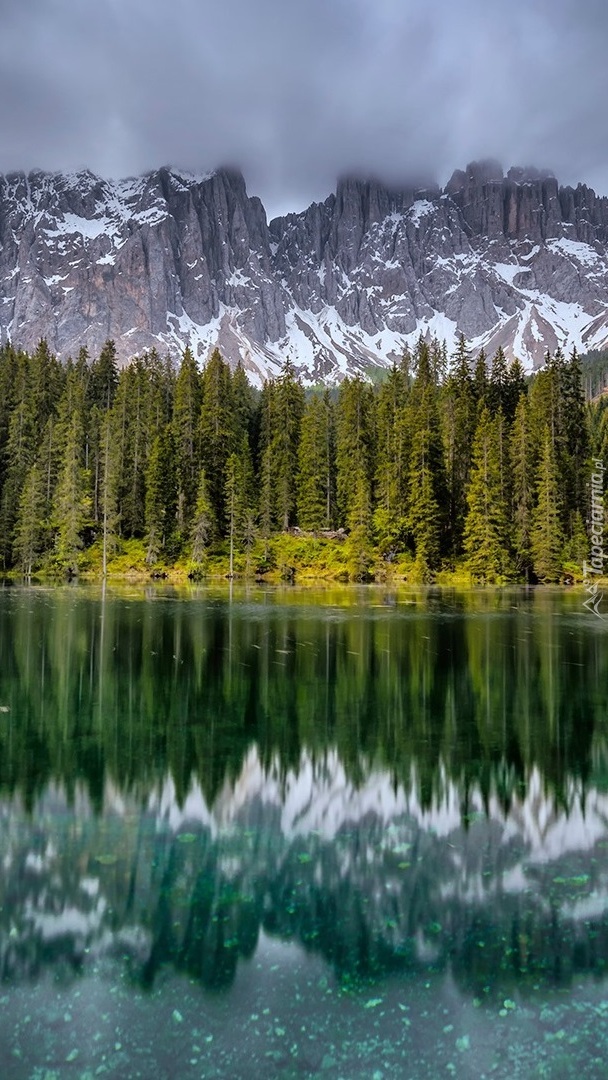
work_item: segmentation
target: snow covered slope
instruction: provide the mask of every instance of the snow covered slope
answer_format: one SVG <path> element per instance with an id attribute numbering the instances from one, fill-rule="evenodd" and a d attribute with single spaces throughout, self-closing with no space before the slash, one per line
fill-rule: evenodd
<path id="1" fill-rule="evenodd" d="M 75 354 L 83 344 L 95 354 L 109 336 L 115 339 L 122 361 L 150 347 L 177 354 L 189 342 L 202 360 L 216 343 L 233 364 L 240 357 L 255 382 L 276 371 L 289 356 L 307 381 L 328 381 L 386 366 L 421 335 L 436 335 L 451 347 L 460 331 L 476 347 L 492 353 L 499 344 L 529 367 L 540 364 L 547 348 L 598 348 L 608 345 L 608 202 L 583 186 L 561 189 L 550 174 L 513 169 L 505 176 L 497 165 L 484 162 L 455 173 L 445 190 L 393 190 L 372 181 L 345 179 L 325 202 L 268 223 L 260 200 L 248 197 L 241 174 L 227 169 L 202 177 L 167 168 L 133 179 L 106 182 L 87 172 L 63 175 L 38 172 L 0 177 L 0 338 L 31 349 L 43 335 L 60 355 Z"/>

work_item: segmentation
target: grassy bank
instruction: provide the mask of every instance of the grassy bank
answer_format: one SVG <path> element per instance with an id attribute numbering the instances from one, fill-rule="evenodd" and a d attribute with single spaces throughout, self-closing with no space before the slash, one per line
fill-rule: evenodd
<path id="1" fill-rule="evenodd" d="M 438 585 L 470 587 L 476 584 L 505 585 L 511 583 L 525 583 L 523 578 L 497 579 L 485 582 L 472 576 L 463 563 L 444 567 L 431 574 L 407 552 L 396 552 L 387 557 L 377 550 L 368 549 L 364 556 L 347 535 L 330 537 L 285 533 L 263 541 L 257 541 L 248 552 L 234 552 L 233 577 L 243 581 L 263 581 L 270 584 L 365 583 L 416 585 L 434 583 Z M 201 562 L 195 563 L 183 555 L 172 562 L 164 560 L 151 564 L 146 560 L 146 546 L 142 540 L 121 541 L 107 558 L 107 575 L 110 580 L 123 581 L 166 580 L 172 582 L 227 580 L 230 576 L 230 553 L 227 542 L 210 550 Z M 101 580 L 103 573 L 102 543 L 98 542 L 82 552 L 79 562 L 79 578 L 90 581 Z M 582 568 L 568 562 L 563 569 L 562 584 L 583 584 Z M 49 565 L 36 572 L 36 577 L 47 580 L 62 580 L 65 576 L 60 567 Z M 12 577 L 22 577 L 19 573 L 13 572 Z"/>

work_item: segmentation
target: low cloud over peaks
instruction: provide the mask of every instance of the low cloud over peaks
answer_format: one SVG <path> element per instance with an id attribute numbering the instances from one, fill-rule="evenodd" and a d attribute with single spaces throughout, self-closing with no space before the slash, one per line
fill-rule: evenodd
<path id="1" fill-rule="evenodd" d="M 300 207 L 327 194 L 340 173 L 373 173 L 393 182 L 413 176 L 435 177 L 444 184 L 453 169 L 476 157 L 496 157 L 505 164 L 531 163 L 552 169 L 563 183 L 587 182 L 608 194 L 605 43 L 608 39 L 608 8 L 594 0 L 582 6 L 571 0 L 517 0 L 508 7 L 475 0 L 325 0 L 174 0 L 169 6 L 156 0 L 100 0 L 93 6 L 78 0 L 0 0 L 0 169 L 66 169 L 85 165 L 106 176 L 135 173 L 167 163 L 204 170 L 224 161 L 238 162 L 272 213 Z"/>

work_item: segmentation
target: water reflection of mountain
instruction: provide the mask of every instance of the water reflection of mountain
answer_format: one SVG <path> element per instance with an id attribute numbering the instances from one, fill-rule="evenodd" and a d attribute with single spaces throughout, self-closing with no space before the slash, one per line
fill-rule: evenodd
<path id="1" fill-rule="evenodd" d="M 334 753 L 320 763 L 304 757 L 295 771 L 282 778 L 278 766 L 267 771 L 252 752 L 237 783 L 225 787 L 211 808 L 196 787 L 179 807 L 171 780 L 149 796 L 143 808 L 108 787 L 101 817 L 79 796 L 71 808 L 58 792 L 48 792 L 37 809 L 36 825 L 15 806 L 5 805 L 1 824 L 3 875 L 0 896 L 0 969 L 3 979 L 30 977 L 48 966 L 77 971 L 110 956 L 128 964 L 134 979 L 149 986 L 167 963 L 210 987 L 221 988 L 233 981 L 240 961 L 254 956 L 261 931 L 322 955 L 342 980 L 376 977 L 391 970 L 450 969 L 462 986 L 479 993 L 490 983 L 502 987 L 545 979 L 567 983 L 577 971 L 603 973 L 608 960 L 608 796 L 571 786 L 567 807 L 543 796 L 540 773 L 530 775 L 526 797 L 515 800 L 506 818 L 496 793 L 485 803 L 480 791 L 470 791 L 468 822 L 463 824 L 458 790 L 446 780 L 443 800 L 423 809 L 412 789 L 395 788 L 388 773 L 371 772 L 356 789 Z"/>
<path id="2" fill-rule="evenodd" d="M 102 606 L 75 592 L 15 592 L 3 594 L 0 640 L 0 808 L 0 971 L 5 978 L 30 976 L 47 967 L 72 971 L 115 956 L 147 985 L 167 963 L 214 987 L 229 985 L 240 963 L 255 953 L 261 930 L 323 955 L 342 979 L 449 966 L 462 984 L 476 991 L 493 981 L 568 980 L 576 970 L 603 972 L 608 956 L 608 809 L 606 757 L 607 656 L 600 628 L 567 598 L 488 593 L 474 616 L 467 612 L 468 599 L 411 597 L 407 605 L 324 609 L 260 604 L 229 606 L 206 597 L 184 604 L 160 597 L 148 604 L 111 598 Z"/>

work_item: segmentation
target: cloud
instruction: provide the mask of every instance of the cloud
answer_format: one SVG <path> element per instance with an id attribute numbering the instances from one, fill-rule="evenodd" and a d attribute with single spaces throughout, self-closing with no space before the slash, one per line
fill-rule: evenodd
<path id="1" fill-rule="evenodd" d="M 274 209 L 301 206 L 328 193 L 340 172 L 372 173 L 392 181 L 434 176 L 441 181 L 472 158 L 495 156 L 505 164 L 532 164 L 553 169 L 562 182 L 590 181 L 601 193 L 608 193 L 607 116 L 608 67 L 603 56 L 608 28 L 608 9 L 598 0 L 515 0 L 508 6 L 488 0 L 205 0 L 95 0 L 0 0 L 0 169 L 89 167 L 104 175 L 125 175 L 168 163 L 207 170 L 225 162 L 241 165 L 252 188 Z"/>

